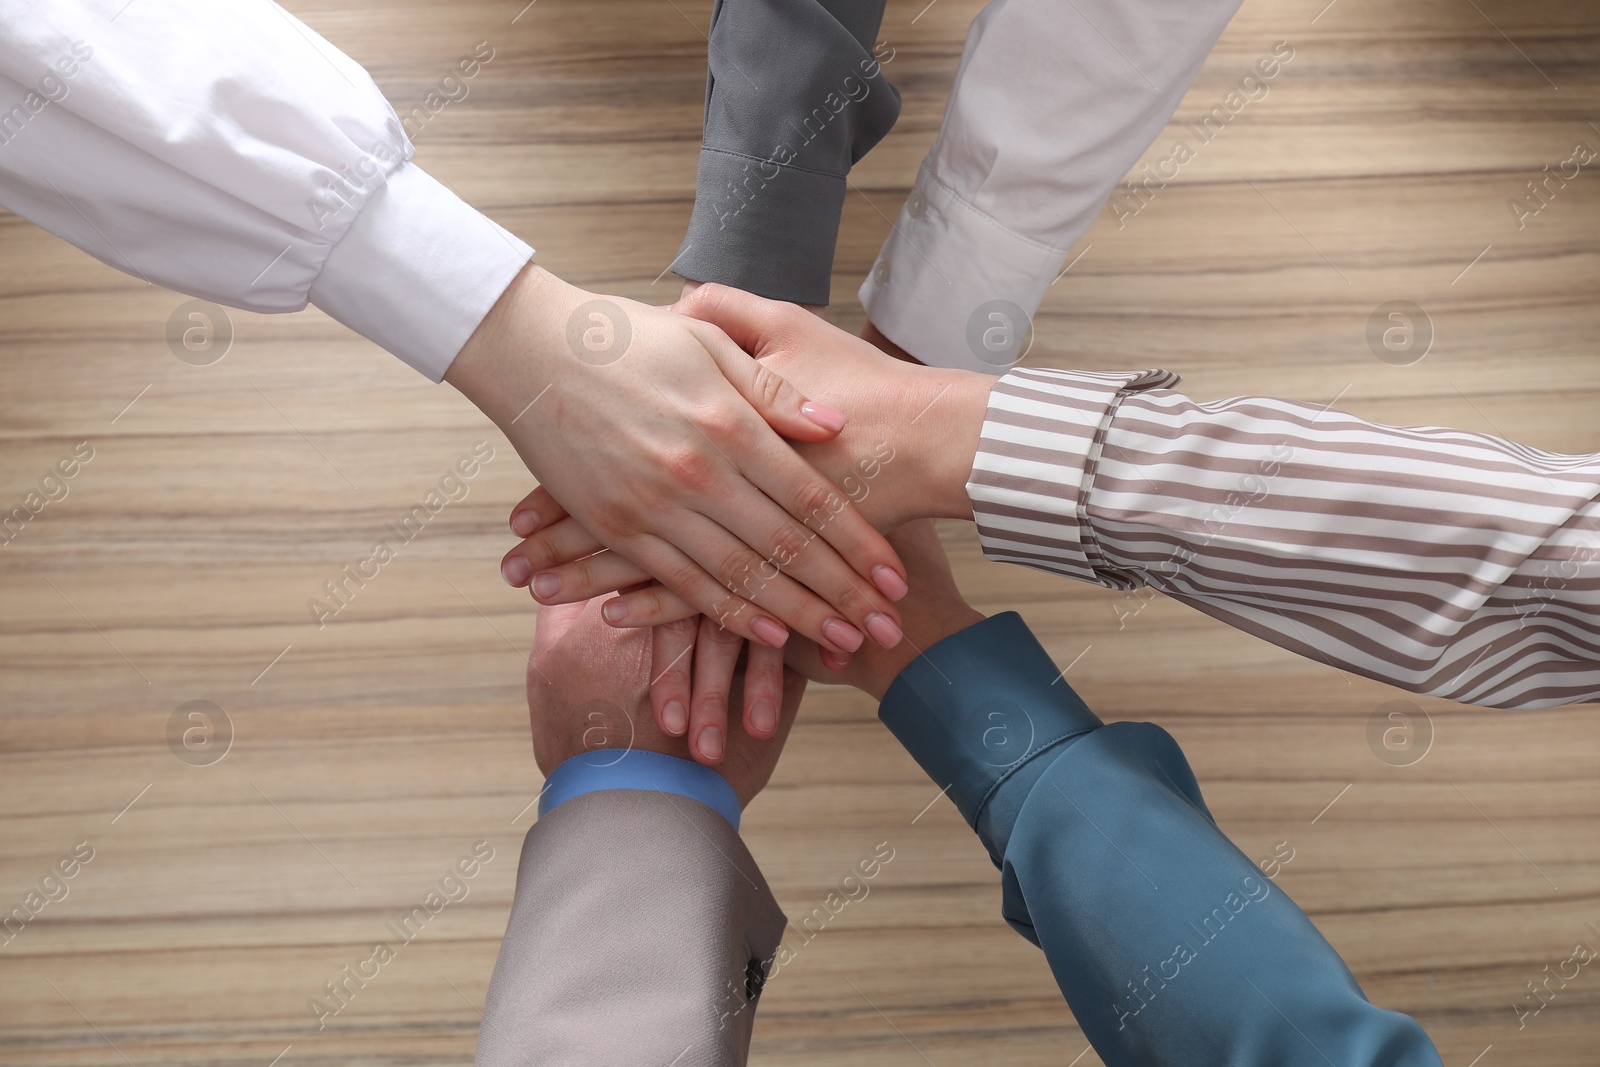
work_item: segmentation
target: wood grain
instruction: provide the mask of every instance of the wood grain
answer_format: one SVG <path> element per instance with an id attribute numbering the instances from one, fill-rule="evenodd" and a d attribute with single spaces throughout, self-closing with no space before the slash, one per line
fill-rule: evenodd
<path id="1" fill-rule="evenodd" d="M 0 904 L 10 907 L 80 840 L 96 850 L 69 890 L 0 951 L 0 1064 L 468 1064 L 538 778 L 528 747 L 519 663 L 535 626 L 530 601 L 498 581 L 506 509 L 530 484 L 511 450 L 474 409 L 314 311 L 276 319 L 234 312 L 234 348 L 208 368 L 175 360 L 163 332 L 181 297 L 114 272 L 14 217 L 0 216 L 0 498 L 7 508 L 81 440 L 96 451 L 70 489 L 0 553 Z M 1280 78 L 1132 219 L 1100 218 L 1040 311 L 1034 361 L 1053 366 L 1175 368 L 1201 399 L 1254 391 L 1328 402 L 1386 422 L 1461 425 L 1563 452 L 1599 451 L 1600 176 L 1586 171 L 1520 230 L 1504 201 L 1579 140 L 1600 144 L 1600 11 L 1580 0 L 1518 5 L 1501 0 L 1248 0 L 1148 160 L 1155 160 L 1277 40 L 1297 50 Z M 1253 857 L 1287 840 L 1296 856 L 1280 875 L 1378 1002 L 1417 1015 L 1451 1065 L 1561 1067 L 1600 1062 L 1600 973 L 1587 968 L 1520 1030 L 1510 1004 L 1600 922 L 1600 724 L 1592 707 L 1505 715 L 1415 700 L 1432 719 L 1434 746 L 1414 767 L 1387 766 L 1366 745 L 1367 719 L 1399 692 L 1278 651 L 1167 601 L 1146 605 L 982 560 L 970 528 L 945 529 L 964 589 L 985 610 L 1020 609 L 1103 717 L 1158 721 L 1183 742 L 1222 826 Z M 996 876 L 964 826 L 853 692 L 815 689 L 771 789 L 749 812 L 746 836 L 786 908 L 805 912 L 877 841 L 897 850 L 872 892 L 810 942 L 765 996 L 752 1057 L 755 1064 L 1094 1064 L 1038 953 L 999 922 Z M 420 130 L 418 161 L 539 248 L 542 262 L 578 284 L 661 303 L 676 290 L 666 268 L 689 215 L 703 91 L 705 6 L 646 0 L 495 2 L 297 0 L 294 11 L 366 65 L 402 112 L 480 39 L 496 49 L 471 91 Z M 906 105 L 900 125 L 854 174 L 836 266 L 834 321 L 859 327 L 858 287 L 935 131 L 975 0 L 891 0 L 883 31 Z M 321 1031 L 305 1003 L 480 838 L 497 854 L 455 903 Z M 304 604 L 480 439 L 497 457 L 337 618 L 318 630 Z M 1407 368 L 1378 362 L 1363 338 L 1374 307 L 1397 298 L 1422 305 L 1437 331 L 1428 357 Z M 186 766 L 165 739 L 175 708 L 213 700 L 232 720 L 232 748 L 214 766 Z"/>

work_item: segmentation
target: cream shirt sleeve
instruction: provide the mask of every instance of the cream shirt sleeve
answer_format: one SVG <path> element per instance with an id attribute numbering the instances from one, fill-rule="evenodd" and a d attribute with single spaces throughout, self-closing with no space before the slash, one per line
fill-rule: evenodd
<path id="1" fill-rule="evenodd" d="M 1240 0 L 994 0 L 973 21 L 937 139 L 860 294 L 870 319 L 884 334 L 926 364 L 1001 374 L 1026 353 L 1019 348 L 1030 318 L 1061 269 L 1068 249 L 1088 229 L 1114 187 L 1161 132 L 1237 8 Z"/>
<path id="2" fill-rule="evenodd" d="M 311 303 L 439 381 L 476 326 L 532 255 L 531 249 L 409 161 L 414 151 L 394 111 L 362 67 L 269 0 L 0 0 L 0 204 L 121 270 L 167 288 L 257 312 L 293 312 Z"/>

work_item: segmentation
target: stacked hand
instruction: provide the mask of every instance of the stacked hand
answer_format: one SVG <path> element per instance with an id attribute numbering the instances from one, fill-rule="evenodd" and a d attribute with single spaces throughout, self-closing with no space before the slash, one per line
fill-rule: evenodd
<path id="1" fill-rule="evenodd" d="M 544 776 L 570 757 L 603 750 L 639 750 L 689 758 L 686 741 L 662 733 L 647 710 L 646 692 L 650 675 L 648 641 L 643 630 L 611 628 L 601 621 L 603 598 L 583 603 L 548 607 L 540 610 L 534 644 L 528 660 L 527 693 L 536 759 Z M 770 777 L 805 689 L 805 678 L 780 666 L 779 713 L 770 744 L 741 736 L 731 738 L 717 770 L 731 783 L 743 807 L 763 788 Z"/>
<path id="2" fill-rule="evenodd" d="M 766 366 L 807 393 L 849 411 L 850 422 L 838 436 L 799 445 L 800 454 L 823 472 L 874 526 L 887 532 L 915 518 L 933 516 L 971 517 L 965 489 L 992 379 L 979 375 L 928 369 L 900 362 L 791 305 L 769 301 L 721 286 L 701 286 L 674 310 L 713 322 Z M 622 625 L 654 625 L 651 703 L 663 732 L 689 736 L 696 759 L 713 764 L 721 757 L 734 668 L 742 643 L 739 633 L 702 617 L 696 604 L 648 581 L 646 571 L 613 553 L 571 519 L 545 487 L 518 503 L 512 518 L 513 531 L 537 530 L 507 555 L 505 568 L 520 565 L 531 571 L 534 597 L 544 604 L 572 603 L 612 590 L 628 590 L 610 603 L 627 605 Z M 774 731 L 779 653 L 752 643 L 744 685 L 744 724 L 749 735 L 766 738 Z M 837 669 L 864 644 L 858 639 L 818 642 L 820 661 Z M 761 584 L 771 567 L 739 576 L 745 587 Z"/>
<path id="3" fill-rule="evenodd" d="M 711 616 L 730 631 L 770 648 L 782 647 L 791 627 L 837 653 L 861 645 L 864 631 L 883 644 L 899 640 L 898 615 L 890 601 L 906 591 L 901 566 L 889 544 L 831 483 L 792 451 L 782 438 L 816 443 L 833 437 L 846 420 L 837 410 L 811 401 L 707 323 L 619 298 L 600 300 L 532 266 L 507 291 L 458 356 L 446 377 L 498 424 L 535 475 L 575 518 L 593 544 L 610 548 L 638 574 L 661 580 L 674 601 Z M 630 613 L 640 601 L 624 597 L 608 606 L 608 622 L 649 623 L 661 620 Z M 533 568 L 507 563 L 507 578 L 520 585 Z M 518 532 L 533 533 L 524 516 Z"/>

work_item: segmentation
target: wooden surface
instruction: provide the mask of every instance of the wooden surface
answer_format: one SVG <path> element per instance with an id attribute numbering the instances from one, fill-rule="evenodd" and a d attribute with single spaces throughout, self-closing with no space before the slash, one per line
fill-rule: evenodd
<path id="1" fill-rule="evenodd" d="M 539 781 L 528 747 L 520 664 L 535 627 L 530 601 L 498 580 L 507 508 L 529 485 L 512 452 L 473 408 L 315 312 L 275 319 L 235 312 L 233 350 L 211 367 L 180 363 L 163 334 L 182 298 L 112 271 L 14 217 L 0 218 L 0 497 L 7 510 L 81 440 L 95 458 L 0 555 L 0 903 L 9 910 L 79 841 L 95 856 L 0 954 L 0 1062 L 7 1064 L 467 1064 L 509 903 L 518 846 Z M 1248 0 L 1178 115 L 1203 113 L 1277 40 L 1292 42 L 1294 62 L 1123 229 L 1103 215 L 1041 310 L 1034 361 L 1082 367 L 1170 366 L 1201 399 L 1257 391 L 1327 402 L 1385 421 L 1464 426 L 1567 452 L 1599 451 L 1600 174 L 1588 168 L 1520 231 L 1504 202 L 1581 140 L 1600 149 L 1600 13 L 1582 0 L 1523 5 L 1499 0 Z M 1368 747 L 1368 718 L 1400 693 L 1265 646 L 1169 602 L 1140 603 L 980 559 L 969 529 L 948 529 L 963 585 L 982 609 L 1021 609 L 1102 716 L 1158 721 L 1184 744 L 1222 827 L 1254 858 L 1287 841 L 1295 857 L 1277 878 L 1342 952 L 1374 1001 L 1417 1015 L 1452 1067 L 1600 1064 L 1600 969 L 1587 967 L 1520 1031 L 1511 1003 L 1600 924 L 1600 722 L 1593 708 L 1497 714 L 1419 699 L 1435 738 L 1421 762 L 1396 768 Z M 810 910 L 857 857 L 888 840 L 897 854 L 866 899 L 851 906 L 768 988 L 751 1057 L 756 1064 L 1094 1064 L 1038 953 L 1000 923 L 996 875 L 959 819 L 850 692 L 814 690 L 772 787 L 747 816 L 747 839 L 790 912 Z M 421 163 L 539 248 L 543 263 L 582 286 L 664 303 L 693 188 L 708 5 L 625 0 L 510 2 L 303 0 L 289 6 L 364 64 L 403 111 L 480 39 L 496 50 L 466 99 L 433 118 L 417 137 Z M 891 1 L 883 29 L 906 108 L 898 128 L 854 174 L 837 265 L 835 322 L 860 325 L 855 292 L 935 130 L 974 0 Z M 304 605 L 480 439 L 497 447 L 494 462 L 326 628 L 315 628 Z M 481 838 L 496 852 L 470 889 L 320 1032 L 305 1004 Z M 1427 358 L 1406 368 L 1380 363 L 1363 339 L 1372 310 L 1390 299 L 1419 303 L 1437 330 Z M 232 721 L 232 748 L 213 766 L 184 764 L 166 741 L 175 708 L 212 700 Z"/>

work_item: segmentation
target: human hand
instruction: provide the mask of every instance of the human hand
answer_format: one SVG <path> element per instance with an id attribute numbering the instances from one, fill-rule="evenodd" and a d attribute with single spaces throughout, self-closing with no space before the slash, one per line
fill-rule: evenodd
<path id="1" fill-rule="evenodd" d="M 779 648 L 789 636 L 784 623 L 838 651 L 863 642 L 863 629 L 880 642 L 898 640 L 898 617 L 889 601 L 904 588 L 899 562 L 885 540 L 828 481 L 795 454 L 779 436 L 814 442 L 831 438 L 845 422 L 843 414 L 807 398 L 741 351 L 714 327 L 624 299 L 598 299 L 533 266 L 515 281 L 461 351 L 446 377 L 501 427 L 535 475 L 597 541 L 664 583 L 675 599 L 753 641 Z M 652 625 L 651 604 L 636 596 L 607 604 L 608 622 Z M 535 569 L 508 561 L 507 579 L 521 585 Z M 761 582 L 736 582 L 761 568 Z"/>
<path id="2" fill-rule="evenodd" d="M 788 304 L 767 300 L 723 286 L 698 287 L 678 310 L 714 321 L 767 365 L 808 392 L 848 409 L 851 422 L 832 440 L 796 445 L 797 451 L 830 478 L 874 526 L 885 531 L 918 517 L 972 517 L 965 487 L 981 432 L 993 378 L 969 372 L 940 370 L 904 363 Z M 531 592 L 542 603 L 563 603 L 637 585 L 649 579 L 643 569 L 609 552 L 579 524 L 568 522 L 555 496 L 540 488 L 513 509 L 511 528 L 525 539 L 506 556 L 506 565 L 519 558 L 534 569 Z M 627 592 L 617 600 L 643 606 L 629 612 L 629 620 L 672 621 L 698 613 L 694 606 L 656 586 Z M 762 580 L 759 574 L 741 576 L 752 585 Z M 856 651 L 835 641 L 834 651 Z"/>
<path id="3" fill-rule="evenodd" d="M 794 305 L 822 319 L 826 320 L 826 311 L 827 305 L 821 304 L 813 304 L 799 303 Z M 690 279 L 685 279 L 679 298 L 680 303 L 697 289 L 701 287 L 704 283 Z"/>
<path id="4" fill-rule="evenodd" d="M 649 751 L 690 759 L 687 741 L 661 733 L 645 706 L 649 679 L 649 639 L 644 629 L 614 629 L 601 620 L 602 599 L 540 609 L 534 644 L 528 659 L 527 692 L 536 761 L 546 777 L 564 760 L 586 752 L 612 749 Z M 767 741 L 738 735 L 727 739 L 724 755 L 714 768 L 730 782 L 744 807 L 768 782 L 792 725 L 806 686 L 805 678 L 779 665 L 776 720 Z"/>
<path id="5" fill-rule="evenodd" d="M 967 603 L 959 590 L 933 520 L 927 519 L 906 523 L 890 535 L 890 540 L 906 565 L 912 591 L 902 603 L 906 640 L 891 651 L 867 645 L 842 667 L 833 662 L 827 651 L 804 639 L 790 641 L 783 651 L 786 666 L 814 681 L 849 684 L 880 700 L 898 675 L 922 652 L 937 642 L 983 620 L 985 616 Z"/>
<path id="6" fill-rule="evenodd" d="M 831 451 L 822 445 L 802 446 L 876 526 L 885 530 L 915 516 L 936 513 L 971 515 L 964 488 L 981 427 L 991 379 L 978 375 L 910 368 L 833 328 L 792 314 L 792 307 L 712 285 L 683 306 L 726 317 L 736 331 L 819 390 L 846 388 L 853 419 Z M 742 641 L 709 621 L 690 617 L 657 627 L 653 636 L 652 705 L 659 728 L 674 736 L 688 734 L 699 758 L 712 761 L 717 753 L 699 751 L 699 738 L 722 739 L 726 730 L 703 733 L 706 725 L 726 726 L 727 695 Z M 554 499 L 542 488 L 527 496 L 512 512 L 512 530 L 539 529 L 507 555 L 540 568 L 530 590 L 542 603 L 554 603 L 645 582 L 644 572 L 611 554 L 569 520 Z M 759 738 L 768 735 L 778 656 L 752 643 L 746 658 L 744 722 L 747 733 Z M 837 670 L 850 658 L 820 647 L 818 661 Z M 676 613 L 692 617 L 693 608 L 679 603 Z M 658 589 L 656 609 L 671 602 Z"/>

